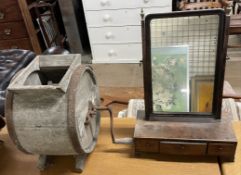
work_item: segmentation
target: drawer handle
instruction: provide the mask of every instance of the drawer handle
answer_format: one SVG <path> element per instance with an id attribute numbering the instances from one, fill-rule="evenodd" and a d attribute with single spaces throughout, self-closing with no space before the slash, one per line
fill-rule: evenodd
<path id="1" fill-rule="evenodd" d="M 109 1 L 107 0 L 101 0 L 100 4 L 103 6 L 109 5 Z"/>
<path id="2" fill-rule="evenodd" d="M 151 0 L 143 0 L 145 4 L 146 3 L 147 3 Z"/>
<path id="3" fill-rule="evenodd" d="M 12 48 L 10 49 L 18 49 L 18 46 L 14 45 L 10 47 Z"/>
<path id="4" fill-rule="evenodd" d="M 218 147 L 218 151 L 223 151 L 223 147 Z"/>
<path id="5" fill-rule="evenodd" d="M 109 14 L 105 14 L 103 18 L 104 22 L 107 22 L 111 20 L 111 16 Z"/>
<path id="6" fill-rule="evenodd" d="M 110 50 L 108 53 L 109 57 L 111 57 L 116 56 L 116 52 L 114 50 Z"/>
<path id="7" fill-rule="evenodd" d="M 109 39 L 113 38 L 113 36 L 112 32 L 107 32 L 105 36 L 107 38 L 105 39 Z"/>
<path id="8" fill-rule="evenodd" d="M 4 34 L 9 36 L 10 34 L 11 36 L 11 29 L 4 29 Z"/>
<path id="9" fill-rule="evenodd" d="M 5 15 L 4 13 L 0 11 L 0 20 L 4 19 Z"/>

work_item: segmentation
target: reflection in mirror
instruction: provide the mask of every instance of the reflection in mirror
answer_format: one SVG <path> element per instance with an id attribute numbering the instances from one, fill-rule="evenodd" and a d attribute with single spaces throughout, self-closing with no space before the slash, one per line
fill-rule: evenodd
<path id="1" fill-rule="evenodd" d="M 212 112 L 213 95 L 215 70 L 216 57 L 219 23 L 219 15 L 206 15 L 204 16 L 176 17 L 152 19 L 150 23 L 150 38 L 152 81 L 152 103 L 153 113 L 168 112 Z"/>

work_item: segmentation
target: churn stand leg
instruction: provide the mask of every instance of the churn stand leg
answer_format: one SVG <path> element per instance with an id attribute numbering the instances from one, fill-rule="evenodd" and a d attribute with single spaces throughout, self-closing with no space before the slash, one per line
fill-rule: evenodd
<path id="1" fill-rule="evenodd" d="M 48 166 L 50 162 L 49 161 L 49 156 L 45 155 L 40 155 L 39 158 L 37 166 L 40 171 L 41 171 L 45 170 Z"/>
<path id="2" fill-rule="evenodd" d="M 75 159 L 75 170 L 76 172 L 80 172 L 80 174 L 83 170 L 85 165 L 86 157 L 87 159 L 87 154 L 86 153 L 82 153 L 84 154 L 77 155 Z"/>

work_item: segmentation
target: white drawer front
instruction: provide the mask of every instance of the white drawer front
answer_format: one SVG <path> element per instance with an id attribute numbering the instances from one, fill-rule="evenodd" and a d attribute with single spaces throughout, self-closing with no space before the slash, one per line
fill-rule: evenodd
<path id="1" fill-rule="evenodd" d="M 93 28 L 88 28 L 89 36 L 91 44 L 111 43 L 140 43 L 141 41 L 141 26 L 125 26 L 121 27 L 111 27 Z"/>
<path id="2" fill-rule="evenodd" d="M 85 16 L 86 14 L 86 18 L 87 26 L 90 27 L 117 26 L 136 25 L 140 25 L 141 23 L 141 19 L 140 15 L 141 9 L 120 9 L 116 10 L 112 10 L 94 11 L 86 11 Z M 167 7 L 163 8 L 148 8 L 144 9 L 144 13 L 146 14 L 151 13 L 158 13 L 169 12 L 171 11 L 171 7 Z"/>
<path id="3" fill-rule="evenodd" d="M 141 43 L 137 44 L 123 44 L 103 45 L 105 44 L 97 45 L 92 45 L 92 49 L 93 63 L 138 63 L 142 58 L 142 47 Z"/>
<path id="4" fill-rule="evenodd" d="M 85 0 L 83 1 L 84 9 L 87 10 L 97 10 L 112 9 L 131 8 L 136 8 L 155 7 L 172 7 L 172 0 L 133 0 Z"/>

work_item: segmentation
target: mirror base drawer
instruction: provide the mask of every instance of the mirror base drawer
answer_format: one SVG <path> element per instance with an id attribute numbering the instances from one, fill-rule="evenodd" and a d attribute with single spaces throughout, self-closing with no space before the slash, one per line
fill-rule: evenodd
<path id="1" fill-rule="evenodd" d="M 138 152 L 142 152 L 157 153 L 159 152 L 159 142 L 158 140 L 144 139 L 139 139 L 135 140 L 135 151 Z"/>
<path id="2" fill-rule="evenodd" d="M 206 143 L 194 142 L 184 142 L 166 141 L 160 141 L 160 147 L 159 147 L 161 155 L 162 154 L 167 154 L 184 155 L 205 155 L 206 153 L 207 144 Z"/>
<path id="3" fill-rule="evenodd" d="M 208 145 L 208 149 L 207 153 L 208 155 L 212 155 L 217 156 L 215 155 L 222 156 L 227 156 L 234 155 L 236 148 L 236 144 L 232 143 L 209 143 Z"/>

